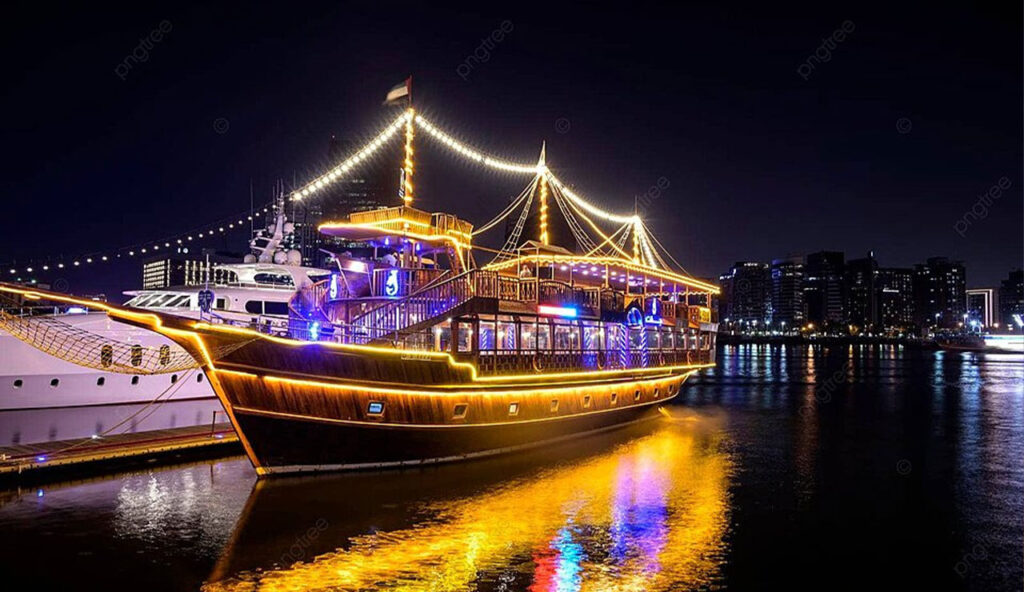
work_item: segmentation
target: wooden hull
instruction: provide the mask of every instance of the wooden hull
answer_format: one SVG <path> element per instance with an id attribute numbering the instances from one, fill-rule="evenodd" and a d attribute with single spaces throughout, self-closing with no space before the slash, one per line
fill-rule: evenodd
<path id="1" fill-rule="evenodd" d="M 623 409 L 601 414 L 590 414 L 542 422 L 524 422 L 496 425 L 466 425 L 442 428 L 375 425 L 355 422 L 337 423 L 236 412 L 240 429 L 246 434 L 265 474 L 304 472 L 394 468 L 444 463 L 513 452 L 615 428 L 655 416 L 656 412 L 649 405 Z"/>

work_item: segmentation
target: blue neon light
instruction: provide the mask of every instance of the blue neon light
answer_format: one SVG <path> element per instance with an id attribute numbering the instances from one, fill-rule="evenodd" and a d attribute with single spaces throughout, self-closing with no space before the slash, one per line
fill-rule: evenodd
<path id="1" fill-rule="evenodd" d="M 318 341 L 320 336 L 320 322 L 311 322 L 309 329 L 309 339 L 312 341 Z"/>
<path id="2" fill-rule="evenodd" d="M 333 300 L 337 298 L 339 290 L 338 275 L 332 273 L 330 278 L 329 289 L 329 298 Z"/>
<path id="3" fill-rule="evenodd" d="M 388 274 L 384 290 L 386 296 L 391 297 L 397 296 L 399 289 L 398 269 L 390 269 Z"/>

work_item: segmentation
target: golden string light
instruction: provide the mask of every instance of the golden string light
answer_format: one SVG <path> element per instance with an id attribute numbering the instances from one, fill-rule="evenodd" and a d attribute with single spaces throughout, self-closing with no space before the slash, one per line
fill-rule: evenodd
<path id="1" fill-rule="evenodd" d="M 405 146 L 403 200 L 405 206 L 410 206 L 413 200 L 413 185 L 412 180 L 414 167 L 413 162 L 414 148 L 413 150 L 414 127 L 413 111 L 411 107 L 408 112 L 410 116 L 406 118 L 405 125 Z"/>
<path id="2" fill-rule="evenodd" d="M 411 109 L 398 117 L 374 138 L 354 154 L 330 170 L 301 188 L 296 190 L 291 196 L 293 200 L 300 200 L 313 194 L 332 183 L 355 166 L 374 154 L 413 118 L 413 113 Z"/>
<path id="3" fill-rule="evenodd" d="M 0 265 L 0 270 L 6 269 L 6 275 L 15 281 L 24 281 L 20 274 L 33 274 L 76 267 L 96 263 L 108 262 L 124 258 L 131 258 L 141 255 L 158 254 L 161 250 L 184 246 L 202 239 L 231 231 L 243 227 L 246 222 L 254 220 L 254 216 L 271 211 L 273 203 L 249 211 L 214 222 L 208 223 L 177 235 L 150 242 L 116 248 L 106 252 L 93 252 L 76 256 L 53 258 L 41 258 L 21 265 L 14 263 Z"/>
<path id="4" fill-rule="evenodd" d="M 539 208 L 540 214 L 540 242 L 545 245 L 549 244 L 548 225 L 548 206 L 547 202 L 548 192 L 546 177 L 541 176 L 539 194 L 540 204 Z"/>

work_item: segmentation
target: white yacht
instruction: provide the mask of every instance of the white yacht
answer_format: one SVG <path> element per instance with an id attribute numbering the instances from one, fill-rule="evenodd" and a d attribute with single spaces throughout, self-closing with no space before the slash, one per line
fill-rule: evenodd
<path id="1" fill-rule="evenodd" d="M 198 425 L 226 422 L 222 409 L 201 370 L 162 374 L 129 374 L 92 369 L 60 360 L 0 329 L 0 447 Z M 301 266 L 299 253 L 283 248 L 294 229 L 279 206 L 275 222 L 251 241 L 252 252 L 243 263 L 216 265 L 207 285 L 126 292 L 128 306 L 196 318 L 203 314 L 248 322 L 266 332 L 286 331 L 291 297 L 300 289 L 328 276 L 329 271 Z M 119 343 L 158 349 L 164 346 L 178 349 L 171 341 L 155 333 L 110 320 L 105 313 L 89 313 L 73 308 L 50 312 L 47 322 L 58 323 Z M 200 311 L 200 293 L 208 289 L 213 295 L 208 312 Z M 21 309 L 10 314 L 38 312 Z"/>

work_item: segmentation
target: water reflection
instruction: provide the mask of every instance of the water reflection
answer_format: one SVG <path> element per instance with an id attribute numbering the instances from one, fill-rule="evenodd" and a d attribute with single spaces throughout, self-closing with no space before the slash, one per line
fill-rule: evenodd
<path id="1" fill-rule="evenodd" d="M 707 587 L 720 579 L 729 509 L 727 492 L 730 463 L 711 420 L 690 415 L 678 421 L 664 420 L 648 424 L 644 432 L 617 434 L 602 453 L 593 454 L 594 440 L 585 444 L 592 452 L 539 470 L 526 468 L 538 459 L 507 459 L 493 463 L 447 467 L 431 472 L 368 476 L 345 476 L 262 482 L 256 485 L 234 535 L 205 590 L 506 590 L 557 591 L 580 590 L 667 590 Z M 276 563 L 281 566 L 269 572 L 256 569 Z"/>

